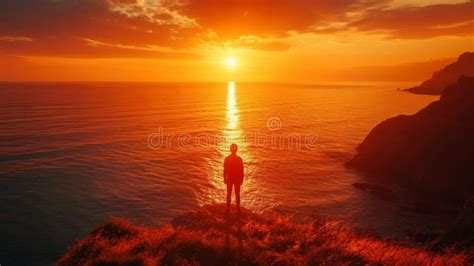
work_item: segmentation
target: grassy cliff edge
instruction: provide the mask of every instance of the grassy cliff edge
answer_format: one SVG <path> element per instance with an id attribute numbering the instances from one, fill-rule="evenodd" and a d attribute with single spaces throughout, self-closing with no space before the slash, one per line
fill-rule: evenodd
<path id="1" fill-rule="evenodd" d="M 291 218 L 273 214 L 260 215 L 244 209 L 238 219 L 235 211 L 227 216 L 222 205 L 209 205 L 176 217 L 168 226 L 153 228 L 135 225 L 124 219 L 115 219 L 99 226 L 83 239 L 78 241 L 57 261 L 56 265 L 236 265 L 317 265 L 322 264 L 335 265 L 397 264 L 424 265 L 428 264 L 441 265 L 467 265 L 470 260 L 467 252 L 457 252 L 449 248 L 439 252 L 429 251 L 420 246 L 404 244 L 389 240 L 377 238 L 366 233 L 358 233 L 340 222 L 321 219 L 312 219 L 302 223 L 296 223 Z"/>

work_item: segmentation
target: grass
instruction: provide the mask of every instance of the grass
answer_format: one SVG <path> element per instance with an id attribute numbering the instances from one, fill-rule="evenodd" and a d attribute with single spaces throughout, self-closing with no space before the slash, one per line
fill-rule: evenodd
<path id="1" fill-rule="evenodd" d="M 428 251 L 421 247 L 406 245 L 389 240 L 377 238 L 366 233 L 356 233 L 341 222 L 317 219 L 302 223 L 296 223 L 290 218 L 272 214 L 259 215 L 243 209 L 238 219 L 235 212 L 227 216 L 222 205 L 211 205 L 185 214 L 176 218 L 167 226 L 156 228 L 134 225 L 123 219 L 115 219 L 96 228 L 85 238 L 76 243 L 57 261 L 56 265 L 210 265 L 371 265 L 383 264 L 396 265 L 467 265 L 472 263 L 468 252 L 456 252 L 453 248 L 437 252 Z"/>

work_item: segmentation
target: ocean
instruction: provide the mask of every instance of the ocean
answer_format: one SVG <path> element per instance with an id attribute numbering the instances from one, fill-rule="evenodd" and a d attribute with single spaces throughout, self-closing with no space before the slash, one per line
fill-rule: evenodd
<path id="1" fill-rule="evenodd" d="M 409 212 L 401 201 L 387 202 L 352 187 L 353 182 L 363 182 L 364 174 L 345 167 L 344 163 L 356 153 L 356 147 L 375 125 L 388 118 L 401 114 L 413 114 L 439 97 L 410 94 L 396 90 L 397 84 L 309 85 L 226 82 L 219 83 L 0 83 L 0 232 L 0 265 L 50 265 L 76 240 L 86 235 L 98 224 L 115 217 L 125 217 L 137 223 L 160 226 L 182 213 L 202 205 L 225 202 L 225 187 L 222 180 L 223 160 L 229 153 L 229 144 L 236 143 L 245 165 L 245 179 L 242 189 L 242 206 L 257 212 L 278 212 L 299 217 L 320 216 L 343 220 L 354 227 L 369 228 L 388 236 L 401 235 L 410 230 L 435 230 L 441 226 L 441 218 Z"/>

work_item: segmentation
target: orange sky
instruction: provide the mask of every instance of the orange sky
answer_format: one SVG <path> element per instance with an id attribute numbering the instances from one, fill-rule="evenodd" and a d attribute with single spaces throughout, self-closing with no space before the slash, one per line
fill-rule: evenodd
<path id="1" fill-rule="evenodd" d="M 416 81 L 426 79 L 431 72 L 454 60 L 462 52 L 474 50 L 474 0 L 334 0 L 328 1 L 304 0 L 68 0 L 1 0 L 0 6 L 0 80 L 15 81 L 223 81 L 230 80 L 311 83 L 325 81 Z M 234 68 L 224 65 L 232 57 L 237 63 Z"/>

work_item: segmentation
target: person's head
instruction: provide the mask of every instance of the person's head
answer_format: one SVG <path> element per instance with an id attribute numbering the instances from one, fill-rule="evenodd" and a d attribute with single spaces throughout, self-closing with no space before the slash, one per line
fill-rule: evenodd
<path id="1" fill-rule="evenodd" d="M 231 144 L 230 146 L 230 150 L 232 154 L 236 154 L 237 150 L 238 150 L 238 146 L 235 144 Z"/>

